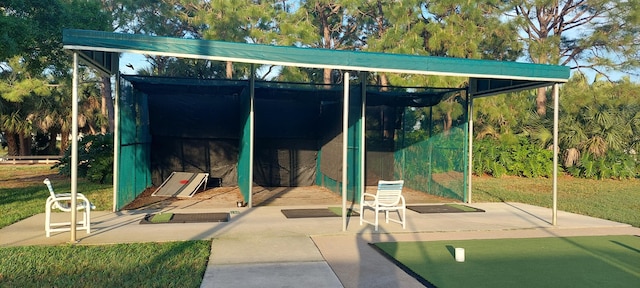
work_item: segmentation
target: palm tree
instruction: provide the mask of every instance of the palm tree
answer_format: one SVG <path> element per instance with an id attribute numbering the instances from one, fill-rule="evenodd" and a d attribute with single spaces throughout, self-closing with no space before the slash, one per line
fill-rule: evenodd
<path id="1" fill-rule="evenodd" d="M 16 156 L 20 155 L 20 148 L 18 138 L 19 140 L 20 135 L 23 135 L 22 130 L 25 125 L 22 120 L 23 118 L 19 113 L 19 111 L 14 111 L 7 114 L 0 115 L 0 129 L 5 132 L 6 141 L 7 141 L 8 152 L 7 154 L 11 156 Z"/>
<path id="2" fill-rule="evenodd" d="M 2 109 L 0 117 L 0 129 L 6 133 L 9 150 L 9 155 L 30 155 L 31 149 L 31 134 L 33 130 L 32 122 L 29 116 L 33 108 L 34 103 L 38 97 L 45 96 L 50 94 L 50 90 L 45 80 L 40 77 L 32 77 L 30 72 L 26 69 L 20 57 L 13 57 L 6 63 L 7 69 L 3 69 L 0 75 L 0 96 L 3 100 Z"/>
<path id="3" fill-rule="evenodd" d="M 580 76 L 574 81 L 570 81 L 562 91 L 565 96 L 561 110 L 562 116 L 560 122 L 562 132 L 560 136 L 561 145 L 567 149 L 575 148 L 581 153 L 588 153 L 598 158 L 605 156 L 609 150 L 618 151 L 627 153 L 635 144 L 633 143 L 638 137 L 636 132 L 640 131 L 640 116 L 636 100 L 625 101 L 622 97 L 612 95 L 617 88 L 613 83 L 595 80 L 591 85 L 585 85 L 587 80 Z"/>

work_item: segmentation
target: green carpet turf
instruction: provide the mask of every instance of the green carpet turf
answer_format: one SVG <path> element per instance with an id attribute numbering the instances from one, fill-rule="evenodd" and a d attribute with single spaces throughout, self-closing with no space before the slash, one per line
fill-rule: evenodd
<path id="1" fill-rule="evenodd" d="M 595 236 L 588 237 L 509 239 L 418 242 L 389 242 L 372 244 L 382 253 L 426 285 L 438 287 L 519 287 L 640 287 L 640 236 Z M 465 248 L 465 262 L 455 262 L 454 248 Z"/>
<path id="2" fill-rule="evenodd" d="M 170 221 L 173 216 L 173 213 L 160 213 L 152 216 L 150 220 L 151 223 L 166 223 Z"/>
<path id="3" fill-rule="evenodd" d="M 451 207 L 453 207 L 465 212 L 476 212 L 480 210 L 478 209 L 473 207 L 465 206 L 467 205 L 455 204 L 445 204 Z"/>

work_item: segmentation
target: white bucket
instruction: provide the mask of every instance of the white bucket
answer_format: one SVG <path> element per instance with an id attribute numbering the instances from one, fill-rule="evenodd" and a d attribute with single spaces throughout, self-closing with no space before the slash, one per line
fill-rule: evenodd
<path id="1" fill-rule="evenodd" d="M 455 248 L 455 260 L 458 262 L 464 262 L 465 260 L 465 249 L 463 248 Z"/>

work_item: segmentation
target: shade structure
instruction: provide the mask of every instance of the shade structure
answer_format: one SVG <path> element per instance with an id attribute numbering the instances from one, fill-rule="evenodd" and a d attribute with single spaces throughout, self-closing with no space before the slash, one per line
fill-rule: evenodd
<path id="1" fill-rule="evenodd" d="M 483 60 L 465 59 L 350 51 L 340 51 L 297 47 L 234 43 L 193 39 L 186 39 L 82 30 L 63 30 L 63 47 L 72 51 L 86 62 L 106 74 L 117 75 L 119 53 L 138 53 L 142 54 L 246 63 L 262 65 L 276 65 L 315 68 L 323 68 L 378 73 L 400 73 L 425 75 L 465 77 L 469 79 L 467 90 L 471 98 L 549 86 L 566 82 L 569 77 L 569 68 L 562 66 Z M 253 128 L 254 122 L 253 97 L 246 97 L 248 104 L 242 107 L 248 107 L 242 115 L 245 132 L 241 142 L 248 143 L 250 150 L 240 153 L 241 162 L 251 166 L 253 161 Z M 365 170 L 360 168 L 354 184 L 362 186 L 361 173 Z M 250 173 L 243 182 L 251 183 L 253 177 Z M 118 181 L 119 173 L 116 166 L 114 181 Z M 251 88 L 245 92 L 252 96 L 255 90 Z M 367 101 L 374 101 L 374 97 L 367 97 Z M 356 97 L 361 102 L 366 97 Z M 114 194 L 118 194 L 117 188 L 114 188 Z M 356 163 L 362 163 L 361 159 L 357 159 Z M 254 170 L 249 166 L 248 171 Z M 557 171 L 553 171 L 556 178 Z M 115 153 L 119 153 L 119 147 Z M 354 126 L 355 131 L 359 130 Z"/>

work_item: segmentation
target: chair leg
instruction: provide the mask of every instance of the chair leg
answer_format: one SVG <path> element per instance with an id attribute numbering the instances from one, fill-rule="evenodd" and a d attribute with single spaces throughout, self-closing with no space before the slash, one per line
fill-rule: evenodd
<path id="1" fill-rule="evenodd" d="M 50 233 L 51 213 L 51 209 L 50 204 L 47 200 L 46 206 L 45 221 L 45 227 L 46 237 L 50 237 Z"/>
<path id="2" fill-rule="evenodd" d="M 86 220 L 87 218 L 86 211 L 82 211 L 78 210 L 78 212 L 81 212 L 82 216 L 82 220 L 79 222 L 76 223 L 80 224 L 80 225 L 78 229 L 81 230 L 86 230 Z"/>
<path id="3" fill-rule="evenodd" d="M 82 220 L 77 224 L 80 224 L 79 230 L 84 230 L 88 233 L 86 234 L 90 234 L 90 209 L 83 209 L 82 214 Z"/>
<path id="4" fill-rule="evenodd" d="M 404 230 L 406 226 L 406 208 L 403 208 L 402 211 L 403 216 L 402 217 L 402 226 Z"/>
<path id="5" fill-rule="evenodd" d="M 90 234 L 90 212 L 91 208 L 88 206 L 89 207 L 85 207 L 85 221 L 84 225 L 86 226 L 86 233 L 89 234 Z M 90 203 L 86 203 L 89 205 L 90 205 Z"/>
<path id="6" fill-rule="evenodd" d="M 377 233 L 378 229 L 378 221 L 379 211 L 376 206 L 375 213 L 374 228 L 374 232 L 375 230 Z"/>

